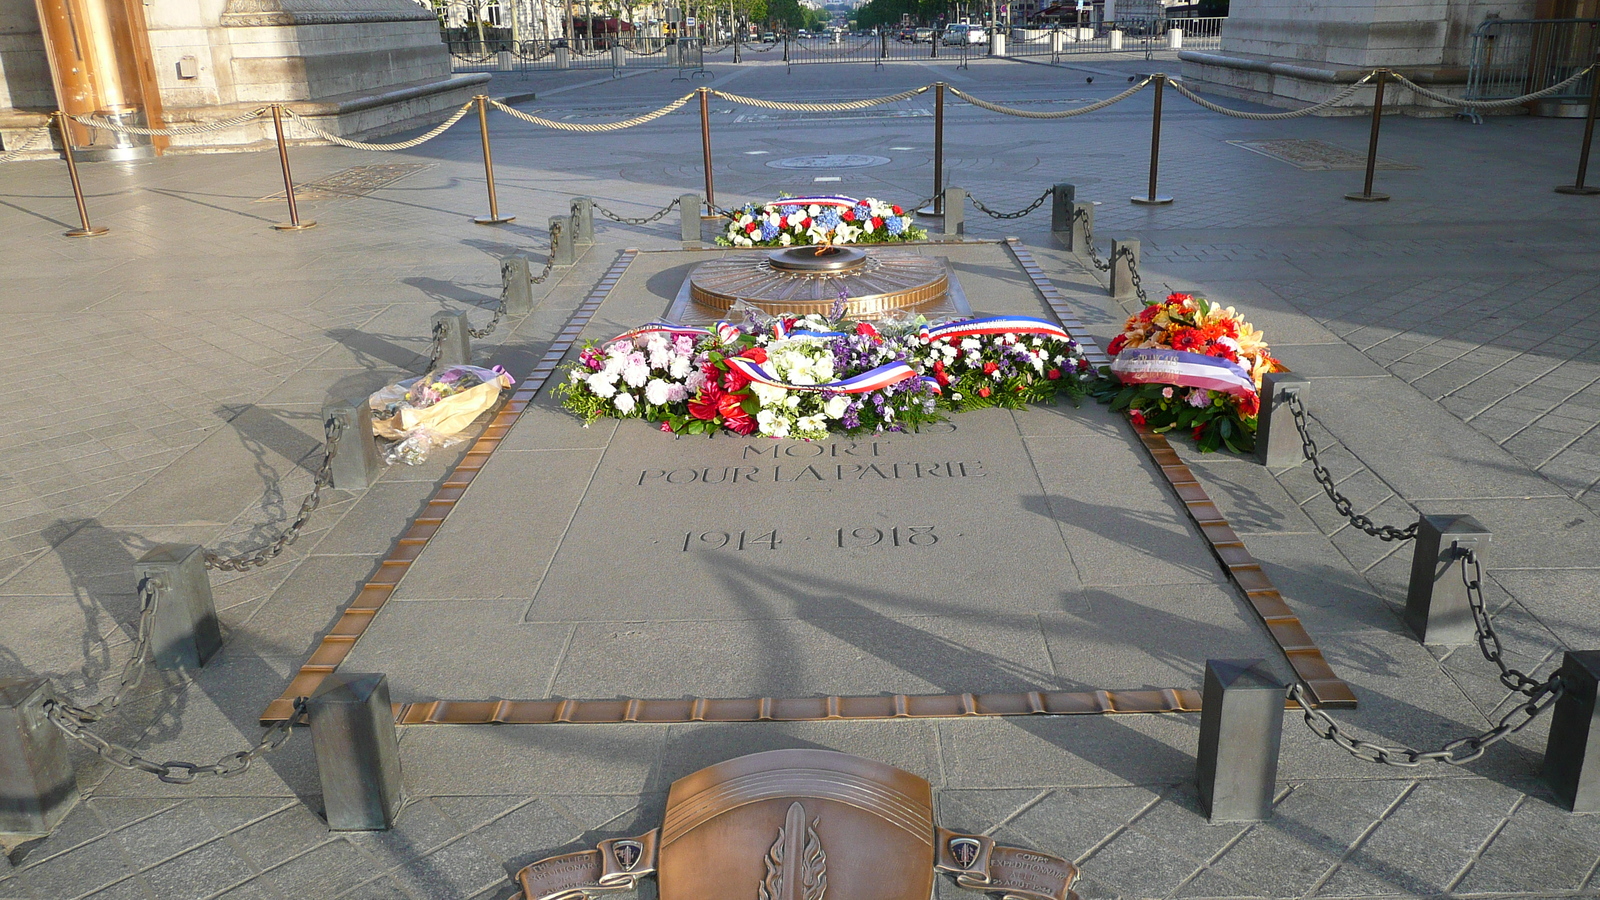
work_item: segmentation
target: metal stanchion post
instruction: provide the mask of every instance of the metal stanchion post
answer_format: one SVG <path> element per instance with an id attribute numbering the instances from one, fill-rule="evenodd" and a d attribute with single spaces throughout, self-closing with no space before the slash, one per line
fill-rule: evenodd
<path id="1" fill-rule="evenodd" d="M 1586 186 L 1585 181 L 1596 121 L 1597 109 L 1600 105 L 1600 54 L 1597 54 L 1596 65 L 1590 72 L 1590 88 L 1587 113 L 1576 178 L 1574 184 L 1558 186 L 1553 189 L 1558 193 L 1576 195 L 1591 195 L 1600 194 L 1600 186 Z"/>
<path id="2" fill-rule="evenodd" d="M 475 99 L 477 104 L 480 123 L 480 131 L 485 170 L 489 208 L 489 216 L 474 218 L 475 223 L 482 225 L 492 225 L 508 223 L 515 220 L 515 216 L 499 216 L 492 157 L 486 110 L 488 97 L 479 94 Z"/>
<path id="3" fill-rule="evenodd" d="M 1197 759 L 1197 788 L 1201 809 L 1211 823 L 1261 821 L 1270 817 L 1280 748 L 1284 705 L 1284 685 L 1277 683 L 1260 659 L 1207 659 L 1203 686 L 1202 713 Z"/>
<path id="4" fill-rule="evenodd" d="M 921 215 L 941 216 L 945 211 L 943 195 L 944 190 L 943 179 L 943 146 L 945 82 L 935 82 L 934 161 L 934 184 L 933 199 L 930 206 L 917 211 Z"/>
<path id="5" fill-rule="evenodd" d="M 63 153 L 68 166 L 69 176 L 81 222 L 83 227 L 65 232 L 65 236 L 76 237 L 98 236 L 108 233 L 109 228 L 92 226 L 89 219 L 72 149 L 70 132 L 66 122 L 66 115 L 62 112 L 58 111 L 52 114 L 57 120 L 61 134 Z"/>
<path id="6" fill-rule="evenodd" d="M 1404 616 L 1406 622 L 1423 644 L 1459 645 L 1472 643 L 1478 635 L 1471 606 L 1471 596 L 1460 572 L 1460 554 L 1470 548 L 1481 564 L 1492 535 L 1470 515 L 1424 515 L 1420 519 L 1416 534 Z"/>
<path id="7" fill-rule="evenodd" d="M 1164 85 L 1166 80 L 1166 74 L 1156 74 L 1154 78 L 1155 88 L 1153 108 L 1148 189 L 1147 195 L 1131 197 L 1131 202 L 1141 205 L 1170 205 L 1174 199 L 1170 196 L 1158 196 L 1157 191 L 1158 169 Z"/>
<path id="8" fill-rule="evenodd" d="M 272 104 L 272 112 L 281 167 L 284 180 L 286 197 L 290 218 L 287 223 L 278 223 L 271 226 L 276 230 L 285 231 L 304 230 L 316 226 L 316 221 L 303 222 L 299 219 L 282 120 L 280 104 Z"/>
<path id="9" fill-rule="evenodd" d="M 1299 396 L 1303 403 L 1309 390 L 1309 378 L 1294 373 L 1280 372 L 1263 375 L 1255 447 L 1255 455 L 1258 462 L 1270 468 L 1283 468 L 1299 465 L 1304 459 L 1304 452 L 1289 404 L 1289 396 Z"/>
<path id="10" fill-rule="evenodd" d="M 375 483 L 382 470 L 382 463 L 377 451 L 372 422 L 373 418 L 369 400 L 365 395 L 354 399 L 331 399 L 323 404 L 322 417 L 324 422 L 334 419 L 340 420 L 343 427 L 330 468 L 331 486 L 338 490 L 351 491 L 364 490 Z"/>
<path id="11" fill-rule="evenodd" d="M 1385 85 L 1387 72 L 1381 69 L 1377 73 L 1364 185 L 1361 193 L 1346 193 L 1345 198 L 1349 200 L 1370 202 L 1375 201 L 1386 201 L 1390 199 L 1389 195 L 1372 191 L 1373 186 L 1380 130 Z"/>
<path id="12" fill-rule="evenodd" d="M 705 205 L 707 215 L 714 215 L 714 180 L 712 166 L 712 154 L 708 102 L 709 93 L 707 88 L 698 88 L 703 152 L 703 162 L 706 190 Z"/>
<path id="13" fill-rule="evenodd" d="M 1555 702 L 1543 765 L 1543 776 L 1561 803 L 1575 813 L 1600 813 L 1600 707 L 1597 703 L 1597 688 L 1600 684 L 1600 651 L 1566 651 L 1559 671 L 1565 691 Z"/>
<path id="14" fill-rule="evenodd" d="M 470 365 L 472 361 L 469 330 L 465 313 L 437 312 L 431 318 L 432 332 L 437 336 L 439 356 L 435 361 L 434 369 L 439 369 L 461 365 Z"/>
<path id="15" fill-rule="evenodd" d="M 150 661 L 156 668 L 171 670 L 192 670 L 200 668 L 222 647 L 222 640 L 206 567 L 204 549 L 198 545 L 162 544 L 151 549 L 136 562 L 135 570 L 139 579 L 158 578 L 167 586 L 153 617 L 150 633 Z"/>
<path id="16" fill-rule="evenodd" d="M 74 768 L 63 732 L 48 721 L 46 703 L 56 699 L 48 679 L 36 676 L 0 678 L 0 834 L 34 835 L 50 833 L 80 798 Z"/>
<path id="17" fill-rule="evenodd" d="M 384 831 L 392 825 L 402 802 L 401 766 L 390 696 L 383 674 L 355 673 L 333 673 L 320 684 L 308 703 L 309 724 L 329 830 L 338 831 Z"/>

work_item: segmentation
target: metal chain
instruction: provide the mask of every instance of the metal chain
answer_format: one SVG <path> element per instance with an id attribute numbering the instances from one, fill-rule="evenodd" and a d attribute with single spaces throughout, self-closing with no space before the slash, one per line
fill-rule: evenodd
<path id="1" fill-rule="evenodd" d="M 1508 666 L 1503 659 L 1503 648 L 1498 634 L 1494 631 L 1482 591 L 1483 573 L 1475 551 L 1469 547 L 1458 547 L 1455 551 L 1460 562 L 1462 579 L 1466 590 L 1475 625 L 1477 642 L 1482 655 L 1500 670 L 1499 681 L 1510 690 L 1535 698 L 1541 695 L 1556 676 L 1542 683 L 1519 670 Z"/>
<path id="2" fill-rule="evenodd" d="M 214 551 L 204 551 L 205 568 L 241 572 L 261 567 L 277 557 L 298 539 L 313 512 L 319 507 L 322 490 L 332 485 L 331 467 L 338 450 L 338 443 L 346 427 L 341 419 L 331 417 L 324 422 L 326 439 L 324 457 L 315 477 L 312 489 L 303 501 L 296 517 L 290 525 L 270 543 L 252 552 L 225 557 Z"/>
<path id="3" fill-rule="evenodd" d="M 1130 247 L 1123 246 L 1116 248 L 1112 260 L 1126 258 L 1131 282 L 1141 303 L 1148 303 L 1147 293 L 1143 287 L 1138 267 L 1137 257 Z"/>
<path id="4" fill-rule="evenodd" d="M 447 332 L 447 327 L 443 321 L 435 321 L 432 328 L 430 353 L 425 372 L 432 372 L 436 367 L 442 355 L 444 337 Z"/>
<path id="5" fill-rule="evenodd" d="M 1297 394 L 1288 393 L 1284 404 L 1289 408 L 1300 436 L 1304 457 L 1312 463 L 1314 477 L 1323 488 L 1338 513 L 1349 520 L 1350 524 L 1368 534 L 1386 542 L 1411 540 L 1415 538 L 1419 523 L 1414 522 L 1404 528 L 1387 525 L 1378 526 L 1367 516 L 1354 512 L 1353 503 L 1336 489 L 1332 477 L 1327 468 L 1320 463 L 1316 444 L 1307 427 L 1305 410 Z"/>
<path id="6" fill-rule="evenodd" d="M 1462 765 L 1479 759 L 1489 747 L 1522 730 L 1553 704 L 1565 690 L 1558 676 L 1553 676 L 1539 691 L 1506 713 L 1494 727 L 1480 734 L 1448 742 L 1435 751 L 1422 751 L 1402 746 L 1386 746 L 1348 736 L 1327 713 L 1314 708 L 1303 684 L 1298 683 L 1288 688 L 1288 696 L 1300 704 L 1308 727 L 1320 737 L 1333 742 L 1357 758 L 1385 765 L 1412 768 L 1427 762 L 1442 762 L 1452 765 Z"/>
<path id="7" fill-rule="evenodd" d="M 991 209 L 974 196 L 969 193 L 968 198 L 977 209 L 992 218 L 1006 220 L 1023 218 L 1039 208 L 1053 193 L 1053 189 L 1047 189 L 1029 205 L 1019 211 L 1011 213 L 1002 213 Z"/>
<path id="8" fill-rule="evenodd" d="M 131 656 L 125 665 L 117 687 L 111 694 L 86 707 L 80 707 L 57 700 L 52 702 L 63 707 L 64 714 L 81 724 L 97 721 L 114 711 L 143 680 L 147 662 L 155 612 L 161 595 L 168 587 L 164 580 L 156 575 L 146 575 L 140 582 L 137 589 L 142 603 L 136 638 Z"/>
<path id="9" fill-rule="evenodd" d="M 281 747 L 286 743 L 306 711 L 307 697 L 298 697 L 295 701 L 293 714 L 267 728 L 258 742 L 249 749 L 224 755 L 211 765 L 169 760 L 159 763 L 141 756 L 130 748 L 107 740 L 86 729 L 84 721 L 73 716 L 68 705 L 56 700 L 47 701 L 44 707 L 49 721 L 71 738 L 94 752 L 108 762 L 121 768 L 153 774 L 165 784 L 191 784 L 200 776 L 234 777 L 247 771 L 256 759 Z"/>
<path id="10" fill-rule="evenodd" d="M 1092 224 L 1090 223 L 1088 210 L 1083 208 L 1075 208 L 1073 214 L 1073 222 L 1082 221 L 1084 225 L 1085 244 L 1092 262 L 1096 269 L 1100 271 L 1107 271 L 1111 268 L 1110 263 L 1101 258 L 1093 240 Z"/>
<path id="11" fill-rule="evenodd" d="M 661 219 L 678 206 L 680 200 L 675 198 L 669 204 L 652 215 L 636 218 L 622 216 L 602 206 L 597 203 L 593 204 L 593 209 L 608 219 L 623 224 L 639 226 L 650 224 Z"/>
<path id="12" fill-rule="evenodd" d="M 468 333 L 472 338 L 479 339 L 485 338 L 494 333 L 506 312 L 506 297 L 504 292 L 489 322 L 483 328 L 475 329 L 468 326 Z M 539 276 L 529 276 L 530 283 L 539 284 L 546 281 L 554 267 L 553 259 L 555 246 L 561 233 L 561 225 L 553 222 L 550 228 L 551 245 L 544 268 Z M 435 323 L 430 354 L 430 363 L 427 371 L 432 371 L 437 364 L 442 351 L 442 337 L 445 329 L 443 323 Z M 502 279 L 504 280 L 509 263 L 502 263 Z"/>

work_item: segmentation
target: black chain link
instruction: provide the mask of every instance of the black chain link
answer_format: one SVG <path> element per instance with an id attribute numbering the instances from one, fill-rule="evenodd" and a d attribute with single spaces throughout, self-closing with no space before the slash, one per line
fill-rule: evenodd
<path id="1" fill-rule="evenodd" d="M 663 218 L 680 204 L 680 199 L 675 198 L 667 206 L 648 216 L 642 217 L 625 217 L 602 206 L 597 203 L 593 204 L 593 209 L 601 214 L 605 218 L 623 224 L 638 226 L 648 225 Z"/>
<path id="2" fill-rule="evenodd" d="M 81 707 L 56 698 L 48 699 L 43 706 L 48 720 L 69 737 L 117 767 L 154 774 L 161 781 L 173 784 L 190 784 L 199 776 L 233 777 L 246 771 L 255 759 L 282 746 L 305 711 L 306 698 L 297 698 L 292 717 L 268 728 L 259 742 L 249 749 L 225 755 L 210 765 L 171 760 L 159 763 L 141 756 L 131 749 L 94 734 L 85 726 L 103 719 L 118 707 L 143 680 L 150 654 L 150 640 L 155 615 L 162 594 L 169 587 L 158 576 L 147 576 L 140 581 L 141 610 L 137 638 L 116 689 L 110 694 L 89 706 Z"/>
<path id="3" fill-rule="evenodd" d="M 482 328 L 468 328 L 468 333 L 472 338 L 479 339 L 485 338 L 494 333 L 506 312 L 507 297 L 503 288 L 501 297 L 489 322 Z M 530 275 L 529 280 L 531 284 L 540 284 L 547 280 L 554 267 L 554 246 L 559 238 L 561 227 L 559 222 L 551 225 L 551 247 L 541 274 L 537 276 Z M 430 362 L 427 371 L 433 371 L 437 364 L 442 351 L 443 323 L 435 323 L 432 346 L 430 350 Z M 502 286 L 509 276 L 510 261 L 502 261 Z"/>
<path id="4" fill-rule="evenodd" d="M 291 716 L 268 727 L 259 741 L 249 749 L 224 755 L 211 765 L 171 760 L 158 763 L 139 754 L 127 747 L 105 739 L 84 728 L 86 723 L 72 716 L 69 705 L 53 700 L 47 701 L 45 710 L 49 721 L 71 738 L 94 752 L 108 762 L 121 768 L 153 774 L 164 783 L 184 785 L 192 783 L 201 776 L 233 777 L 245 773 L 256 759 L 283 746 L 305 713 L 307 701 L 305 697 L 295 699 L 294 711 Z"/>
<path id="5" fill-rule="evenodd" d="M 1131 282 L 1141 303 L 1148 303 L 1148 298 L 1145 289 L 1143 288 L 1138 266 L 1138 259 L 1132 248 L 1125 246 L 1116 248 L 1113 259 L 1126 259 Z"/>
<path id="6" fill-rule="evenodd" d="M 1526 699 L 1506 713 L 1494 727 L 1480 734 L 1448 742 L 1437 750 L 1424 752 L 1407 747 L 1386 746 L 1348 737 L 1329 715 L 1313 708 L 1302 684 L 1291 685 L 1289 696 L 1301 704 L 1308 727 L 1319 736 L 1335 743 L 1356 757 L 1382 764 L 1412 768 L 1430 760 L 1459 765 L 1479 759 L 1488 747 L 1523 729 L 1553 704 L 1566 689 L 1558 671 L 1543 682 L 1507 665 L 1503 658 L 1503 646 L 1493 627 L 1482 592 L 1482 569 L 1473 548 L 1457 546 L 1454 551 L 1475 623 L 1477 643 L 1482 655 L 1500 670 L 1499 680 L 1504 686 Z"/>
<path id="7" fill-rule="evenodd" d="M 1111 264 L 1101 258 L 1094 243 L 1092 227 L 1089 218 L 1089 210 L 1080 207 L 1074 209 L 1072 218 L 1074 222 L 1082 221 L 1084 225 L 1084 242 L 1092 262 L 1096 269 L 1100 271 L 1109 271 Z"/>
<path id="8" fill-rule="evenodd" d="M 331 417 L 324 422 L 326 440 L 324 457 L 315 477 L 313 488 L 303 501 L 296 517 L 288 527 L 268 544 L 254 551 L 227 557 L 209 549 L 204 552 L 205 568 L 241 572 L 261 567 L 277 557 L 298 539 L 313 512 L 319 507 L 322 490 L 332 485 L 331 466 L 337 454 L 339 441 L 346 427 L 341 419 Z"/>
<path id="9" fill-rule="evenodd" d="M 1297 393 L 1288 393 L 1285 398 L 1285 404 L 1291 412 L 1302 442 L 1303 455 L 1312 463 L 1314 476 L 1332 502 L 1337 512 L 1348 520 L 1351 525 L 1368 534 L 1386 542 L 1411 540 L 1415 538 L 1420 522 L 1414 522 L 1402 529 L 1391 525 L 1377 525 L 1368 517 L 1354 511 L 1353 502 L 1336 490 L 1331 474 L 1318 458 L 1318 448 L 1308 429 L 1304 407 Z"/>
<path id="10" fill-rule="evenodd" d="M 1053 195 L 1053 189 L 1047 189 L 1030 204 L 1017 212 L 1003 213 L 991 209 L 974 196 L 969 193 L 968 198 L 977 209 L 994 219 L 1007 220 L 1023 218 L 1036 210 L 1048 199 Z"/>

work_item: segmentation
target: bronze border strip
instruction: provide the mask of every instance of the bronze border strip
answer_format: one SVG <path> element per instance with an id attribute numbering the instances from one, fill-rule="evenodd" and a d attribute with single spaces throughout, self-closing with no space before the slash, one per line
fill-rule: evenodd
<path id="1" fill-rule="evenodd" d="M 374 576 L 362 587 L 277 700 L 271 701 L 259 717 L 263 726 L 285 720 L 293 711 L 295 697 L 309 696 L 328 675 L 333 673 L 395 590 L 411 563 L 420 555 L 514 423 L 551 378 L 588 323 L 640 251 L 625 248 L 569 318 L 544 355 L 503 404 L 448 477 L 383 560 Z"/>
<path id="2" fill-rule="evenodd" d="M 1164 436 L 1132 423 L 1136 435 L 1204 537 L 1213 554 L 1243 594 L 1299 678 L 1309 687 L 1318 707 L 1354 708 L 1358 700 L 1349 685 L 1337 676 L 1317 645 L 1204 489 Z M 1060 293 L 1015 236 L 1004 241 L 1065 329 L 1078 341 L 1092 366 L 1109 365 L 1110 360 L 1092 339 Z"/>
<path id="3" fill-rule="evenodd" d="M 837 696 L 803 698 L 550 700 L 459 701 L 442 700 L 396 704 L 396 720 L 399 725 L 584 724 L 720 722 L 725 723 L 1059 715 L 1191 713 L 1200 711 L 1201 694 L 1193 689 L 1168 689 L 1157 690 L 926 695 Z"/>

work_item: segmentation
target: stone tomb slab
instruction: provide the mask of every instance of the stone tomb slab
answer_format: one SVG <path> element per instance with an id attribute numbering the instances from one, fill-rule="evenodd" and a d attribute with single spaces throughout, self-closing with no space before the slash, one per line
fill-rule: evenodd
<path id="1" fill-rule="evenodd" d="M 1127 424 L 1095 404 L 965 413 L 920 433 L 808 442 L 733 437 L 673 437 L 636 420 L 582 428 L 543 394 L 521 416 L 339 668 L 388 673 L 395 700 L 787 696 L 1196 687 L 1207 657 L 1263 657 L 1288 677 L 1282 654 L 1218 565 Z M 674 298 L 685 266 L 711 253 L 642 253 L 599 309 L 583 338 L 599 340 L 661 315 Z M 1002 245 L 942 245 L 978 314 L 1051 315 Z"/>

